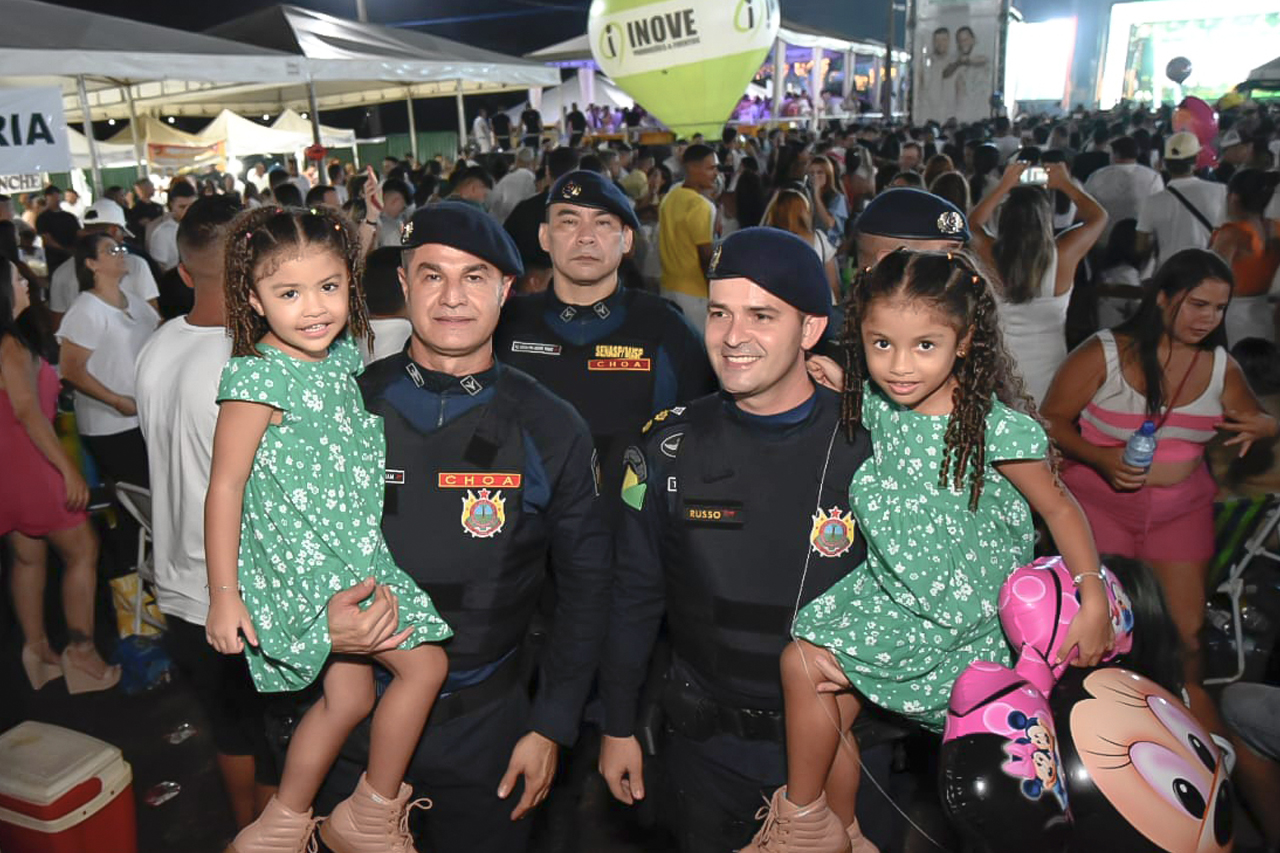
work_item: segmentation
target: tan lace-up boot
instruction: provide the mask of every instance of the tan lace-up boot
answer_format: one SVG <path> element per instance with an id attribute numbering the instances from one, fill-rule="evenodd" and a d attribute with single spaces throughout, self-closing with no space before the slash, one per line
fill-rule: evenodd
<path id="1" fill-rule="evenodd" d="M 862 834 L 859 824 L 856 818 L 845 828 L 851 843 L 852 853 L 880 853 L 879 848 Z"/>
<path id="2" fill-rule="evenodd" d="M 408 826 L 409 815 L 412 808 L 430 808 L 431 802 L 425 798 L 410 802 L 412 790 L 407 784 L 401 783 L 398 796 L 392 801 L 380 796 L 368 783 L 363 773 L 356 789 L 350 797 L 338 804 L 320 827 L 320 838 L 335 853 L 417 853 Z"/>
<path id="3" fill-rule="evenodd" d="M 756 816 L 764 818 L 764 823 L 750 844 L 738 853 L 850 853 L 850 838 L 840 820 L 828 807 L 825 794 L 806 806 L 800 807 L 787 800 L 785 786 L 776 791 L 769 805 Z"/>
<path id="4" fill-rule="evenodd" d="M 317 849 L 313 832 L 318 821 L 313 818 L 310 809 L 305 813 L 294 812 L 283 805 L 273 796 L 263 810 L 262 814 L 251 824 L 240 831 L 228 849 L 226 853 L 314 853 Z"/>

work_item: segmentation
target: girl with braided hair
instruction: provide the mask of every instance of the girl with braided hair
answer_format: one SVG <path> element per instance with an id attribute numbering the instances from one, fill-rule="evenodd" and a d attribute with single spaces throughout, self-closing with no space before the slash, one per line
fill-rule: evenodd
<path id="1" fill-rule="evenodd" d="M 392 561 L 381 533 L 385 444 L 381 419 L 365 410 L 354 376 L 362 367 L 355 339 L 369 335 L 369 324 L 360 284 L 362 251 L 348 224 L 334 211 L 270 208 L 251 210 L 232 223 L 226 258 L 226 307 L 234 351 L 222 374 L 205 524 L 210 603 L 205 632 L 211 645 L 224 654 L 245 653 L 258 691 L 299 691 L 323 674 L 323 697 L 305 713 L 290 741 L 279 789 L 256 822 L 242 830 L 229 848 L 237 853 L 301 853 L 313 839 L 312 800 L 348 734 L 375 708 L 374 660 L 394 676 L 373 714 L 369 766 L 352 796 L 336 806 L 320 833 L 334 853 L 410 852 L 414 848 L 406 826 L 411 790 L 402 780 L 448 666 L 439 642 L 451 634 L 427 595 Z M 399 647 L 367 658 L 331 658 L 325 606 L 332 594 L 370 577 L 390 587 L 399 600 Z"/>
<path id="2" fill-rule="evenodd" d="M 874 450 L 850 483 L 850 507 L 867 547 L 867 561 L 799 611 L 781 663 L 787 742 L 788 785 L 775 793 L 766 821 L 745 853 L 875 851 L 858 829 L 854 806 L 860 774 L 856 741 L 846 734 L 864 704 L 871 703 L 934 731 L 941 731 L 953 682 L 974 659 L 1012 664 L 997 616 L 998 589 L 1012 570 L 1033 560 L 1032 509 L 1042 515 L 1076 577 L 1083 606 L 1069 628 L 1061 657 L 1094 666 L 1113 643 L 1107 600 L 1089 526 L 1081 510 L 1056 480 L 1047 438 L 1004 349 L 992 287 L 966 255 L 898 250 L 861 274 L 848 297 L 844 335 L 844 423 L 850 429 L 860 423 L 870 432 Z"/>

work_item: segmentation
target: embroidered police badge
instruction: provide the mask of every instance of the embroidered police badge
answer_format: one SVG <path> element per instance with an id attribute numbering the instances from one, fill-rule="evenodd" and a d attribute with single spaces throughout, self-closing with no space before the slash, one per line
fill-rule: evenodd
<path id="1" fill-rule="evenodd" d="M 505 500 L 501 495 L 501 491 L 494 492 L 491 498 L 489 489 L 481 489 L 477 494 L 469 490 L 462 500 L 463 504 L 461 519 L 463 529 L 474 538 L 492 538 L 502 530 L 505 523 Z"/>
<path id="2" fill-rule="evenodd" d="M 851 515 L 844 515 L 840 509 L 834 507 L 828 512 L 824 512 L 821 508 L 814 514 L 810 540 L 813 548 L 820 556 L 833 558 L 841 556 L 851 549 L 855 534 L 854 522 Z"/>

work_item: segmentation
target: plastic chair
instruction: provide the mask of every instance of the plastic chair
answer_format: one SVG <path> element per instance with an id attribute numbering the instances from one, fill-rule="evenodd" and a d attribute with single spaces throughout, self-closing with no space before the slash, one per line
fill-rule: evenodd
<path id="1" fill-rule="evenodd" d="M 1215 520 L 1218 553 L 1210 569 L 1211 578 L 1223 578 L 1216 584 L 1216 592 L 1226 595 L 1230 602 L 1236 657 L 1236 669 L 1232 674 L 1222 677 L 1205 679 L 1205 685 L 1230 683 L 1241 678 L 1245 671 L 1245 647 L 1241 614 L 1241 599 L 1245 591 L 1244 575 L 1257 557 L 1280 563 L 1280 554 L 1267 548 L 1267 542 L 1280 524 L 1280 494 L 1270 494 L 1258 497 L 1231 499 L 1224 503 Z"/>
<path id="2" fill-rule="evenodd" d="M 133 602 L 134 622 L 133 633 L 139 633 L 144 622 L 159 630 L 164 630 L 164 623 L 147 614 L 144 609 L 145 586 L 150 583 L 154 588 L 154 555 L 151 547 L 152 537 L 151 515 L 152 503 L 149 489 L 129 483 L 119 482 L 114 484 L 115 496 L 119 503 L 139 525 L 135 567 L 139 580 Z"/>

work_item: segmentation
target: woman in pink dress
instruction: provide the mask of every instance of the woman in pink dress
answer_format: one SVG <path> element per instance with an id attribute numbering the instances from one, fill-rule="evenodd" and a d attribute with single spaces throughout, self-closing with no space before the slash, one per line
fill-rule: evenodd
<path id="1" fill-rule="evenodd" d="M 77 467 L 62 446 L 52 426 L 60 380 L 49 364 L 37 355 L 16 324 L 17 319 L 29 306 L 28 284 L 10 263 L 0 263 L 0 447 L 5 447 L 4 463 L 0 468 L 0 535 L 5 537 L 13 557 L 11 588 L 16 613 L 24 638 L 22 661 L 33 689 L 63 675 L 71 693 L 108 689 L 120 679 L 120 667 L 107 665 L 99 655 L 92 641 L 98 539 L 84 512 L 90 492 Z M 50 648 L 43 619 L 47 550 L 50 543 L 65 563 L 62 596 L 68 631 L 68 644 L 60 656 Z"/>

